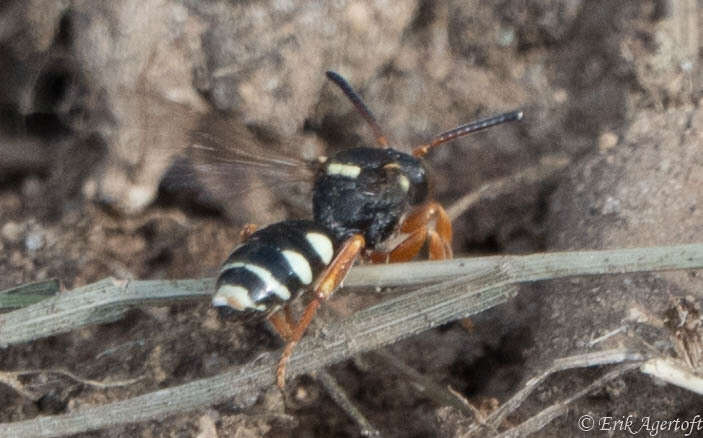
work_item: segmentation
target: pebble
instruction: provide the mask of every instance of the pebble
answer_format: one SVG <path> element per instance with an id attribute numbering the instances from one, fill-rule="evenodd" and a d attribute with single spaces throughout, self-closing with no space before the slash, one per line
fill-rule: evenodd
<path id="1" fill-rule="evenodd" d="M 31 232 L 26 236 L 25 240 L 25 244 L 26 248 L 30 251 L 36 251 L 42 248 L 45 243 L 45 239 L 43 233 L 39 232 Z"/>
<path id="2" fill-rule="evenodd" d="M 4 239 L 11 243 L 16 243 L 20 241 L 22 233 L 22 228 L 19 224 L 15 222 L 9 221 L 0 229 L 0 233 Z"/>
<path id="3" fill-rule="evenodd" d="M 599 136 L 598 143 L 598 147 L 600 151 L 606 151 L 616 146 L 620 138 L 613 132 L 608 131 L 603 133 Z"/>

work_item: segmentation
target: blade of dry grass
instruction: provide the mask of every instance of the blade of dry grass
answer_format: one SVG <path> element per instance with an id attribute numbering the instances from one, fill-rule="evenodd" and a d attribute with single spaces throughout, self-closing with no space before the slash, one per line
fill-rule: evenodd
<path id="1" fill-rule="evenodd" d="M 441 406 L 450 406 L 462 412 L 465 416 L 470 417 L 476 414 L 467 403 L 457 393 L 452 391 L 447 387 L 439 384 L 411 367 L 394 355 L 384 349 L 380 349 L 372 354 L 381 359 L 386 366 L 391 367 L 403 374 L 407 382 L 413 385 L 417 391 L 423 394 Z"/>
<path id="2" fill-rule="evenodd" d="M 0 309 L 9 309 L 25 307 L 43 300 L 58 293 L 60 290 L 59 280 L 55 279 L 47 280 L 24 284 L 6 290 L 0 291 Z"/>
<path id="3" fill-rule="evenodd" d="M 703 268 L 703 244 L 678 245 L 678 246 L 537 254 L 526 256 L 512 256 L 461 258 L 452 260 L 357 266 L 350 273 L 345 282 L 346 287 L 370 288 L 378 287 L 415 286 L 440 282 L 488 269 L 500 269 L 506 278 L 505 284 L 526 282 L 580 275 L 591 275 L 651 271 Z M 159 280 L 125 281 L 107 279 L 66 292 L 12 312 L 0 315 L 0 348 L 66 332 L 90 324 L 105 323 L 121 318 L 130 307 L 152 304 L 163 305 L 182 300 L 209 297 L 215 285 L 212 278 L 191 280 Z"/>
<path id="4" fill-rule="evenodd" d="M 628 363 L 637 365 L 647 358 L 642 353 L 626 348 L 617 348 L 608 350 L 587 353 L 556 359 L 548 368 L 526 382 L 525 386 L 497 409 L 485 420 L 485 424 L 475 424 L 469 431 L 469 436 L 479 432 L 483 427 L 487 426 L 494 430 L 498 429 L 509 415 L 518 409 L 527 398 L 550 376 L 555 373 L 571 369 Z M 545 414 L 544 418 L 549 417 L 549 421 L 554 418 Z M 540 424 L 546 425 L 548 421 Z M 545 412 L 553 412 L 551 409 Z"/>
<path id="5" fill-rule="evenodd" d="M 685 366 L 684 363 L 671 358 L 653 358 L 642 364 L 641 368 L 641 372 L 645 373 L 669 383 L 696 393 L 703 395 L 703 378 L 697 375 L 695 371 Z"/>
<path id="6" fill-rule="evenodd" d="M 327 391 L 336 404 L 340 407 L 352 418 L 359 428 L 360 435 L 367 437 L 381 437 L 380 432 L 363 414 L 347 395 L 343 388 L 339 384 L 326 370 L 321 370 L 316 373 L 316 377 Z"/>
<path id="7" fill-rule="evenodd" d="M 26 390 L 26 386 L 20 382 L 20 377 L 36 374 L 46 375 L 53 374 L 60 375 L 66 377 L 82 384 L 99 388 L 105 388 L 131 385 L 143 379 L 143 376 L 141 377 L 119 381 L 101 381 L 83 378 L 67 370 L 61 369 L 29 369 L 17 371 L 0 371 L 0 383 L 4 383 L 12 388 L 25 398 L 36 402 L 43 394 Z"/>
<path id="8" fill-rule="evenodd" d="M 537 183 L 552 177 L 567 167 L 570 162 L 570 158 L 562 154 L 554 154 L 543 157 L 539 163 L 535 165 L 508 176 L 490 181 L 480 187 L 476 190 L 471 191 L 452 204 L 447 210 L 447 212 L 452 221 L 463 214 L 474 205 L 483 199 L 495 198 L 508 193 L 518 193 L 517 188 L 526 185 Z"/>
<path id="9" fill-rule="evenodd" d="M 584 388 L 577 391 L 568 397 L 546 408 L 519 425 L 505 432 L 501 433 L 498 437 L 503 438 L 517 438 L 530 435 L 542 429 L 554 419 L 566 412 L 568 408 L 574 401 L 603 386 L 608 382 L 619 377 L 632 370 L 638 368 L 639 363 L 627 363 L 619 365 Z"/>
<path id="10" fill-rule="evenodd" d="M 371 350 L 456 319 L 465 317 L 505 302 L 514 291 L 514 287 L 495 287 L 494 284 L 504 282 L 504 277 L 494 269 L 417 290 L 386 301 L 358 312 L 348 319 L 330 322 L 321 336 L 304 338 L 296 349 L 288 364 L 288 379 L 303 373 L 308 374 L 352 355 Z M 249 394 L 271 386 L 275 383 L 275 371 L 280 352 L 276 352 L 216 376 L 195 381 L 121 401 L 79 410 L 65 415 L 39 417 L 31 420 L 12 423 L 0 424 L 0 437 L 53 437 L 159 418 L 220 403 L 241 394 Z"/>
<path id="11" fill-rule="evenodd" d="M 670 247 L 546 254 L 518 257 L 497 257 L 386 265 L 362 266 L 354 269 L 346 284 L 360 287 L 423 284 L 434 284 L 387 300 L 356 313 L 349 318 L 330 322 L 322 336 L 308 336 L 299 345 L 288 364 L 288 377 L 315 371 L 359 353 L 375 349 L 448 322 L 475 314 L 504 302 L 517 291 L 513 283 L 571 276 L 695 268 L 703 268 L 703 245 L 695 244 Z M 244 393 L 254 393 L 274 384 L 278 354 L 274 353 L 254 362 L 240 366 L 219 375 L 116 402 L 84 409 L 64 415 L 43 417 L 14 423 L 0 424 L 0 437 L 58 436 L 154 419 L 219 403 Z M 108 279 L 13 312 L 0 316 L 0 339 L 3 344 L 21 342 L 47 335 L 46 325 L 53 327 L 48 332 L 63 331 L 83 325 L 84 321 L 97 322 L 106 317 L 115 318 L 132 305 L 209 295 L 212 279 L 198 280 L 123 282 Z M 8 328 L 16 330 L 9 335 Z"/>

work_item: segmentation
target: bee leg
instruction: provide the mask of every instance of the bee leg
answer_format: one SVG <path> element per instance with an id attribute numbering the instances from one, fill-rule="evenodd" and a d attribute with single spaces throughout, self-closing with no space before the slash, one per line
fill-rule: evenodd
<path id="1" fill-rule="evenodd" d="M 440 204 L 435 202 L 431 202 L 410 213 L 401 226 L 401 232 L 409 232 L 418 227 L 427 229 L 427 237 L 429 256 L 430 260 L 437 260 L 450 259 L 453 255 L 451 247 L 452 230 L 451 221 L 446 212 Z M 470 318 L 464 318 L 460 323 L 467 331 L 471 332 L 473 324 Z M 434 226 L 430 229 L 429 224 L 434 218 Z M 404 260 L 410 260 L 416 253 L 409 258 Z"/>
<path id="2" fill-rule="evenodd" d="M 287 305 L 282 309 L 280 309 L 274 312 L 270 315 L 267 318 L 275 330 L 281 337 L 286 342 L 291 338 L 292 334 L 292 330 L 289 317 L 290 313 L 288 306 Z"/>
<path id="3" fill-rule="evenodd" d="M 451 259 L 453 256 L 453 254 L 450 243 L 445 241 L 435 230 L 429 230 L 428 233 L 429 255 L 429 260 L 440 260 Z"/>
<path id="4" fill-rule="evenodd" d="M 411 261 L 418 253 L 427 240 L 430 260 L 438 260 L 452 258 L 451 240 L 452 236 L 452 228 L 450 219 L 443 207 L 439 203 L 432 201 L 417 208 L 409 214 L 400 226 L 400 231 L 410 235 L 389 253 L 372 253 L 371 259 L 374 263 Z"/>
<path id="5" fill-rule="evenodd" d="M 280 360 L 277 371 L 277 384 L 282 390 L 285 385 L 285 372 L 287 362 L 291 355 L 294 348 L 302 337 L 305 331 L 313 319 L 322 302 L 328 299 L 340 285 L 354 263 L 358 255 L 365 246 L 365 241 L 362 235 L 354 235 L 345 242 L 337 255 L 313 285 L 314 298 L 306 307 L 300 319 L 292 329 L 291 335 L 288 339 Z"/>
<path id="6" fill-rule="evenodd" d="M 409 214 L 401 226 L 401 231 L 406 233 L 411 232 L 421 227 L 428 227 L 429 258 L 433 260 L 452 258 L 451 242 L 452 238 L 452 230 L 451 221 L 445 210 L 439 203 L 432 201 L 419 207 Z"/>
<path id="7" fill-rule="evenodd" d="M 283 309 L 286 321 L 289 326 L 289 327 L 293 327 L 295 325 L 295 321 L 294 319 L 289 305 L 285 305 Z"/>
<path id="8" fill-rule="evenodd" d="M 370 256 L 372 263 L 392 263 L 408 261 L 412 260 L 419 252 L 427 239 L 427 232 L 428 230 L 426 226 L 423 226 L 418 229 L 411 232 L 407 238 L 406 238 L 392 250 L 388 252 L 372 252 Z"/>

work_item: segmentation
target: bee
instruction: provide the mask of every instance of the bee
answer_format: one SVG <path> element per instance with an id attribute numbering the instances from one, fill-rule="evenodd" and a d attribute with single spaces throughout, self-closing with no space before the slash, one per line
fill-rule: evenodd
<path id="1" fill-rule="evenodd" d="M 313 220 L 285 220 L 257 230 L 252 226 L 243 231 L 244 242 L 234 249 L 220 269 L 212 302 L 222 315 L 236 315 L 242 317 L 266 318 L 286 343 L 277 368 L 277 385 L 284 389 L 287 361 L 320 307 L 339 287 L 352 266 L 359 258 L 376 263 L 410 261 L 426 246 L 431 260 L 452 258 L 452 228 L 450 219 L 442 206 L 430 198 L 429 191 L 429 169 L 422 159 L 432 148 L 464 135 L 506 122 L 520 120 L 523 112 L 514 111 L 469 123 L 439 134 L 428 143 L 417 146 L 409 154 L 392 148 L 372 113 L 345 79 L 335 72 L 329 71 L 326 77 L 338 86 L 370 126 L 375 136 L 377 147 L 362 146 L 343 150 L 330 157 L 317 160 L 312 194 Z M 298 321 L 293 321 L 287 305 L 302 292 L 312 292 L 312 297 Z M 391 237 L 402 236 L 398 243 Z"/>

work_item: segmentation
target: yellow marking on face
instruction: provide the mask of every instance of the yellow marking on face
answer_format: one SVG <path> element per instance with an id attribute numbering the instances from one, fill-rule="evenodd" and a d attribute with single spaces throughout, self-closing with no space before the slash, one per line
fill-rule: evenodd
<path id="1" fill-rule="evenodd" d="M 410 187 L 410 183 L 408 179 L 405 175 L 401 174 L 400 176 L 399 174 L 398 180 L 402 190 L 407 193 L 408 192 Z"/>
<path id="2" fill-rule="evenodd" d="M 401 172 L 398 176 L 398 182 L 402 190 L 407 193 L 410 187 L 410 183 L 406 175 Z M 401 166 L 396 162 L 392 162 L 383 166 L 384 169 L 401 169 Z"/>
<path id="3" fill-rule="evenodd" d="M 338 175 L 354 179 L 360 174 L 361 170 L 359 166 L 355 165 L 335 162 L 331 162 L 327 168 L 327 175 Z"/>

